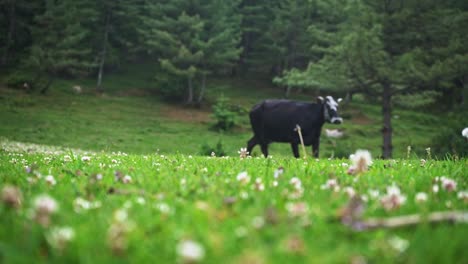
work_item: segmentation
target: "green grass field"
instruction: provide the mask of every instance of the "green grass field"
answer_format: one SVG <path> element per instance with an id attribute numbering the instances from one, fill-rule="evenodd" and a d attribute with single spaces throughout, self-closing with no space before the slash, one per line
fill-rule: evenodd
<path id="1" fill-rule="evenodd" d="M 423 167 L 418 160 L 375 161 L 368 171 L 357 176 L 347 175 L 349 160 L 309 160 L 286 158 L 227 158 L 153 154 L 147 155 L 96 153 L 31 145 L 5 143 L 0 154 L 0 186 L 3 190 L 0 208 L 0 259 L 2 263 L 145 263 L 155 261 L 161 263 L 190 262 L 216 263 L 464 263 L 468 261 L 467 245 L 468 225 L 448 223 L 430 224 L 425 222 L 412 226 L 399 228 L 356 231 L 341 223 L 338 212 L 346 205 L 353 191 L 365 198 L 363 218 L 384 218 L 412 214 L 426 215 L 432 211 L 467 210 L 467 183 L 466 172 L 467 160 L 449 161 L 428 160 Z M 389 186 L 399 186 L 403 199 L 396 208 L 385 210 L 382 203 Z M 58 209 L 52 213 L 42 213 L 35 199 L 45 193 L 56 201 Z M 18 196 L 5 196 L 5 186 L 16 186 L 21 193 L 21 203 L 16 203 Z M 456 190 L 445 189 L 443 184 L 435 180 L 442 176 L 455 180 Z M 71 228 L 73 236 L 61 235 L 58 228 Z M 336 179 L 338 187 L 324 188 L 329 179 Z M 415 201 L 418 192 L 425 192 L 427 200 Z M 179 249 L 185 240 L 196 244 L 184 249 Z M 284 172 L 275 178 L 275 169 L 284 168 Z M 434 185 L 439 186 L 439 192 L 434 192 Z M 28 148 L 29 154 L 19 150 Z"/>
<path id="2" fill-rule="evenodd" d="M 57 81 L 46 97 L 0 87 L 0 186 L 2 198 L 0 205 L 0 263 L 145 263 L 155 261 L 162 263 L 410 263 L 467 263 L 468 227 L 466 223 L 429 223 L 425 221 L 411 226 L 358 231 L 343 223 L 348 201 L 354 192 L 364 199 L 359 208 L 365 208 L 357 223 L 372 218 L 387 219 L 414 214 L 424 217 L 436 211 L 465 211 L 468 207 L 466 170 L 468 163 L 466 159 L 435 159 L 425 153 L 438 129 L 434 124 L 444 122 L 443 116 L 400 109 L 394 110 L 394 161 L 375 160 L 369 171 L 356 176 L 346 174 L 350 163 L 347 157 L 358 149 L 369 149 L 374 157 L 379 156 L 381 143 L 380 107 L 357 100 L 340 108 L 346 123 L 339 127 L 326 124 L 324 128 L 341 128 L 346 136 L 334 140 L 321 136 L 321 159 L 293 159 L 288 144 L 271 144 L 272 158 L 261 158 L 259 148 L 254 149 L 253 158 L 239 159 L 238 151 L 251 136 L 247 115 L 239 116 L 240 122 L 232 131 L 222 132 L 211 129 L 214 122 L 209 104 L 197 109 L 164 102 L 151 88 L 151 76 L 135 72 L 131 79 L 116 74 L 105 81 L 105 95 L 97 96 L 92 89 L 93 81 Z M 208 102 L 212 103 L 222 94 L 230 98 L 232 104 L 248 109 L 261 99 L 282 97 L 282 92 L 263 83 L 240 80 L 215 80 L 209 83 Z M 227 157 L 205 157 L 201 155 L 203 144 L 214 148 L 219 141 Z M 393 197 L 399 205 L 392 209 L 384 208 L 388 187 L 399 187 L 402 193 Z M 84 86 L 84 94 L 73 94 L 71 87 L 76 84 Z M 456 183 L 455 189 L 440 181 L 441 176 Z M 56 202 L 56 206 L 46 199 L 36 200 L 42 195 L 48 195 Z M 275 170 L 284 167 L 284 173 L 275 179 Z M 294 95 L 294 99 L 307 100 L 306 95 Z M 339 187 L 326 187 L 334 184 L 335 179 Z M 420 159 L 426 159 L 422 167 Z"/>

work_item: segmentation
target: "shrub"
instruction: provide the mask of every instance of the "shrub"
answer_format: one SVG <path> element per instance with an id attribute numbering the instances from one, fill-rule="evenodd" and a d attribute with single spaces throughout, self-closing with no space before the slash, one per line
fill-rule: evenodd
<path id="1" fill-rule="evenodd" d="M 431 149 L 432 153 L 437 157 L 442 158 L 448 155 L 455 155 L 459 157 L 468 157 L 468 144 L 467 139 L 462 136 L 461 133 L 465 125 L 464 120 L 464 116 L 461 114 L 451 114 L 448 118 L 450 122 L 442 127 L 439 133 L 431 140 L 432 144 Z"/>
<path id="2" fill-rule="evenodd" d="M 218 140 L 217 144 L 213 147 L 208 144 L 209 143 L 204 143 L 201 147 L 201 149 L 200 154 L 203 155 L 207 156 L 211 156 L 212 153 L 215 153 L 216 156 L 225 156 L 226 154 L 225 149 L 224 151 L 223 145 L 221 140 Z"/>
<path id="3" fill-rule="evenodd" d="M 216 121 L 215 128 L 223 130 L 231 130 L 234 126 L 238 124 L 240 115 L 245 113 L 245 111 L 242 107 L 235 105 L 231 105 L 228 98 L 227 98 L 222 95 L 217 99 L 216 103 L 213 107 L 213 116 Z"/>

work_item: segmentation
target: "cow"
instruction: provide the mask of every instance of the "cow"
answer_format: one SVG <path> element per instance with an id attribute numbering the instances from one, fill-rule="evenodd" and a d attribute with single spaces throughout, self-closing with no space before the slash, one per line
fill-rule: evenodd
<path id="1" fill-rule="evenodd" d="M 264 156 L 268 157 L 268 145 L 273 142 L 277 142 L 290 143 L 294 157 L 299 158 L 298 144 L 300 144 L 300 140 L 298 132 L 296 128 L 300 127 L 304 143 L 304 145 L 308 146 L 312 145 L 313 156 L 318 157 L 319 153 L 319 141 L 322 126 L 326 122 L 334 124 L 340 124 L 344 121 L 338 114 L 338 104 L 341 100 L 341 98 L 335 101 L 332 96 L 326 96 L 326 98 L 319 96 L 316 103 L 301 102 L 281 99 L 265 100 L 254 106 L 249 113 L 250 121 L 254 135 L 247 143 L 247 152 L 252 154 L 252 150 L 258 143 Z"/>

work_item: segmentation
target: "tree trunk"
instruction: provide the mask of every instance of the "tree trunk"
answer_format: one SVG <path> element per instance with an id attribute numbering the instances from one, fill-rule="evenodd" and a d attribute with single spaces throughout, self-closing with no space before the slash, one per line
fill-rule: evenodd
<path id="1" fill-rule="evenodd" d="M 206 74 L 202 74 L 202 78 L 201 89 L 197 100 L 197 104 L 201 104 L 202 101 L 204 97 L 206 86 Z"/>
<path id="2" fill-rule="evenodd" d="M 104 67 L 107 50 L 107 46 L 109 29 L 110 17 L 108 12 L 106 16 L 106 21 L 102 48 L 100 59 L 99 69 L 97 82 L 97 86 L 96 88 L 97 92 L 102 92 L 101 84 L 102 84 L 103 69 Z"/>
<path id="3" fill-rule="evenodd" d="M 190 77 L 192 76 L 188 77 L 188 95 L 187 99 L 186 104 L 192 104 L 193 102 L 193 92 L 192 77 Z"/>
<path id="4" fill-rule="evenodd" d="M 391 102 L 392 98 L 391 89 L 391 85 L 387 83 L 383 83 L 383 88 L 382 98 L 383 102 L 382 104 L 383 124 L 382 133 L 383 137 L 382 156 L 384 159 L 388 159 L 392 158 L 392 126 L 391 121 L 392 109 Z"/>
<path id="5" fill-rule="evenodd" d="M 9 26 L 6 38 L 5 47 L 4 52 L 2 56 L 2 65 L 5 66 L 7 65 L 9 54 L 9 50 L 13 40 L 13 36 L 15 29 L 16 20 L 15 11 L 16 5 L 16 1 L 11 1 L 8 12 L 8 18 Z"/>
<path id="6" fill-rule="evenodd" d="M 54 80 L 54 78 L 53 77 L 49 77 L 47 82 L 44 87 L 40 90 L 40 94 L 44 94 L 42 95 L 46 94 L 49 89 L 51 85 Z"/>
<path id="7" fill-rule="evenodd" d="M 285 92 L 285 97 L 288 98 L 289 98 L 291 90 L 292 89 L 290 85 L 287 85 Z"/>

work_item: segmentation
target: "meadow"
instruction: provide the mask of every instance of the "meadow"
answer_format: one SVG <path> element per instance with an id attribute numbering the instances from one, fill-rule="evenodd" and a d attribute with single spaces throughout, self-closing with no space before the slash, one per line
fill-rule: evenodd
<path id="1" fill-rule="evenodd" d="M 435 160 L 425 157 L 425 163 L 418 160 L 374 160 L 368 170 L 354 175 L 348 173 L 351 161 L 336 159 L 294 159 L 287 157 L 260 158 L 220 157 L 204 157 L 178 154 L 166 155 L 156 153 L 145 155 L 103 152 L 89 152 L 64 148 L 4 142 L 0 154 L 0 187 L 2 191 L 2 201 L 0 207 L 0 259 L 5 263 L 138 263 L 156 261 L 162 263 L 221 263 L 466 263 L 468 259 L 466 250 L 468 231 L 466 211 L 462 216 L 465 223 L 452 222 L 430 223 L 424 220 L 429 213 L 439 211 L 465 211 L 468 200 L 466 170 L 467 160 Z M 349 223 L 346 219 L 348 209 L 356 221 L 374 218 L 385 219 L 398 216 L 417 214 L 422 216 L 421 222 L 414 225 L 391 228 L 366 229 Z M 357 210 L 348 204 L 351 197 L 361 197 Z"/>
<path id="2" fill-rule="evenodd" d="M 282 97 L 282 91 L 255 82 L 216 80 L 208 89 L 207 104 L 195 109 L 163 101 L 148 86 L 150 78 L 144 75 L 129 79 L 115 74 L 105 87 L 113 87 L 100 96 L 93 93 L 89 79 L 78 83 L 84 87 L 84 93 L 74 94 L 71 88 L 76 82 L 59 80 L 46 96 L 0 87 L 0 208 L 0 263 L 137 263 L 155 261 L 163 263 L 425 263 L 468 263 L 467 188 L 466 159 L 436 157 L 430 153 L 431 139 L 439 129 L 432 124 L 443 121 L 443 116 L 397 108 L 394 112 L 394 160 L 379 160 L 381 137 L 380 108 L 357 98 L 339 108 L 345 122 L 340 128 L 346 134 L 343 138 L 333 139 L 322 136 L 320 158 L 293 159 L 288 144 L 272 144 L 271 157 L 264 159 L 257 147 L 250 157 L 240 158 L 238 152 L 251 136 L 247 114 L 239 116 L 239 123 L 233 130 L 224 132 L 213 129 L 214 120 L 209 106 L 222 94 L 230 98 L 230 103 L 247 110 L 261 99 Z M 375 159 L 367 171 L 351 173 L 352 162 L 347 158 L 358 149 L 368 149 Z M 368 221 L 382 223 L 415 214 L 418 221 L 397 227 L 369 227 Z M 428 220 L 434 212 L 451 212 L 458 216 L 436 223 Z M 214 147 L 219 143 L 225 155 L 202 153 L 203 146 Z M 294 99 L 309 100 L 311 95 L 293 94 Z M 324 128 L 338 128 L 326 124 Z"/>

